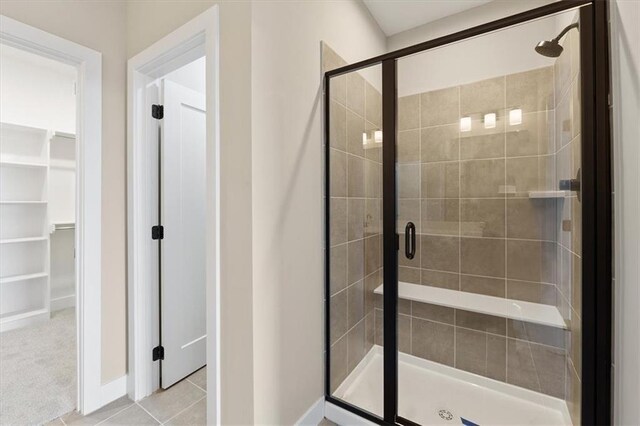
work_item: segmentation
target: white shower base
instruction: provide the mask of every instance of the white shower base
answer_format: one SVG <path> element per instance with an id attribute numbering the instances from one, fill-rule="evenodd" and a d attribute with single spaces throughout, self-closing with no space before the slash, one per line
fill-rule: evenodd
<path id="1" fill-rule="evenodd" d="M 559 399 L 412 356 L 399 352 L 398 379 L 399 416 L 423 425 L 462 425 L 461 417 L 477 425 L 542 425 L 546 426 L 571 425 L 569 414 L 565 401 Z M 334 396 L 381 417 L 383 404 L 383 348 L 375 345 L 335 392 Z M 446 410 L 453 415 L 452 420 L 445 420 L 439 416 L 440 410 Z"/>

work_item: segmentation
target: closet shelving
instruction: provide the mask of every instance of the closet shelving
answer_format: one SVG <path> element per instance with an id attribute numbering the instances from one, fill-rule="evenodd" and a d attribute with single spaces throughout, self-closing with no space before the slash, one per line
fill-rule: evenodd
<path id="1" fill-rule="evenodd" d="M 47 130 L 5 123 L 0 124 L 0 332 L 38 321 L 45 320 L 49 317 L 49 239 L 47 231 L 48 212 L 49 144 L 51 133 Z"/>

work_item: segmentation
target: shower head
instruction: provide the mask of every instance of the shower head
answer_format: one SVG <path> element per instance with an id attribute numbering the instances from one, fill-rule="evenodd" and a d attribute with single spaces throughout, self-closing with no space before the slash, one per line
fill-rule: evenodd
<path id="1" fill-rule="evenodd" d="M 564 49 L 563 48 L 556 39 L 545 41 L 540 41 L 535 47 L 535 51 L 541 55 L 548 57 L 555 58 L 560 56 Z"/>
<path id="2" fill-rule="evenodd" d="M 535 46 L 535 51 L 540 54 L 547 57 L 555 58 L 560 56 L 563 51 L 563 48 L 560 43 L 560 39 L 570 30 L 573 28 L 579 28 L 579 23 L 576 22 L 566 27 L 562 30 L 558 36 L 551 40 L 547 40 L 541 41 Z"/>

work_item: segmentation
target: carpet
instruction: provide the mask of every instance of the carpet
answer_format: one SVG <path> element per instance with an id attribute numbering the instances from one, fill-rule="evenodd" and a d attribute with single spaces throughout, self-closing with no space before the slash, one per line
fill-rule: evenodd
<path id="1" fill-rule="evenodd" d="M 52 313 L 50 321 L 5 332 L 0 335 L 0 425 L 34 425 L 41 424 L 58 417 L 76 408 L 76 339 L 75 308 L 69 308 Z"/>

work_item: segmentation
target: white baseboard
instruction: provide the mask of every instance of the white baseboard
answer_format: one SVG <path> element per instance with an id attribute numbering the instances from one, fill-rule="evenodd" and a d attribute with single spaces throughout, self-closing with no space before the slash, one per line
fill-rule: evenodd
<path id="1" fill-rule="evenodd" d="M 51 299 L 50 304 L 50 311 L 52 312 L 71 307 L 75 306 L 75 301 L 76 297 L 74 293 L 73 295 L 71 295 L 54 299 Z"/>
<path id="2" fill-rule="evenodd" d="M 363 426 L 376 426 L 376 424 L 369 421 L 359 416 L 333 404 L 327 401 L 326 400 L 324 410 L 324 417 L 340 426 L 350 426 L 354 425 Z"/>
<path id="3" fill-rule="evenodd" d="M 101 405 L 104 406 L 123 396 L 127 395 L 127 374 L 121 377 L 101 386 Z"/>
<path id="4" fill-rule="evenodd" d="M 317 426 L 324 417 L 324 404 L 325 400 L 323 396 L 311 406 L 301 417 L 294 425 L 307 426 Z"/>

